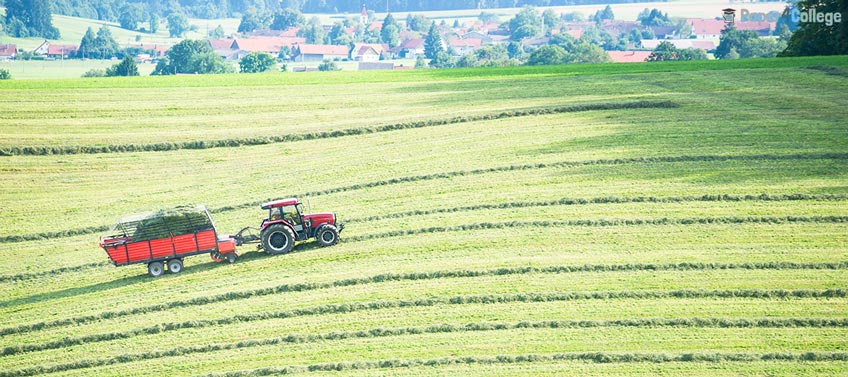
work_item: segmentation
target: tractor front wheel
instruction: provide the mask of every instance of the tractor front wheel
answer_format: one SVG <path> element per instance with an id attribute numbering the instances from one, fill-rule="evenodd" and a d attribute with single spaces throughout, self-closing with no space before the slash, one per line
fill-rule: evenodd
<path id="1" fill-rule="evenodd" d="M 261 233 L 261 240 L 263 248 L 268 254 L 284 254 L 290 252 L 293 247 L 295 238 L 292 230 L 287 226 L 278 223 L 268 227 Z"/>
<path id="2" fill-rule="evenodd" d="M 334 245 L 339 242 L 339 234 L 337 228 L 333 225 L 329 224 L 321 227 L 316 234 L 316 239 L 318 243 L 321 247 L 325 247 Z"/>
<path id="3" fill-rule="evenodd" d="M 164 266 L 162 262 L 152 262 L 148 264 L 148 271 L 151 276 L 156 277 L 161 276 L 164 272 Z"/>

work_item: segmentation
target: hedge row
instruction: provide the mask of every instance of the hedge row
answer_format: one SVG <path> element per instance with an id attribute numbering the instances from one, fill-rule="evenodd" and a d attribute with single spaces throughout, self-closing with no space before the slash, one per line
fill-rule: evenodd
<path id="1" fill-rule="evenodd" d="M 90 263 L 74 266 L 63 267 L 51 270 L 31 273 L 22 273 L 11 275 L 0 275 L 0 282 L 14 281 L 25 280 L 61 274 L 71 272 L 76 272 L 108 265 L 108 262 L 97 262 L 95 263 Z"/>
<path id="2" fill-rule="evenodd" d="M 616 165 L 636 163 L 688 162 L 711 161 L 737 161 L 834 159 L 841 160 L 848 159 L 848 153 L 818 153 L 814 154 L 797 154 L 777 155 L 771 154 L 724 156 L 713 155 L 636 158 L 605 159 L 577 161 L 566 161 L 520 165 L 513 165 L 471 170 L 446 172 L 423 175 L 402 177 L 347 186 L 338 187 L 298 194 L 291 194 L 284 197 L 296 197 L 317 196 L 350 191 L 360 190 L 384 186 L 422 181 L 501 172 L 592 165 Z M 210 209 L 210 213 L 220 213 L 247 208 L 257 207 L 262 203 L 280 199 L 278 198 L 267 198 L 261 201 L 253 201 Z M 0 243 L 42 239 L 54 234 L 49 232 L 29 235 L 0 236 Z M 75 235 L 97 233 L 96 229 L 103 229 L 108 230 L 108 226 L 75 229 L 66 231 Z M 803 194 L 788 194 L 792 195 L 805 195 Z"/>
<path id="3" fill-rule="evenodd" d="M 701 217 L 679 218 L 631 219 L 613 219 L 550 221 L 515 221 L 496 223 L 486 222 L 444 227 L 436 227 L 402 230 L 348 237 L 343 240 L 347 242 L 356 242 L 368 240 L 432 233 L 471 231 L 475 230 L 521 228 L 546 228 L 570 226 L 598 227 L 613 226 L 668 225 L 722 224 L 764 223 L 769 224 L 798 223 L 843 223 L 848 222 L 848 216 L 785 216 L 781 217 L 765 216 L 748 216 L 744 217 Z"/>
<path id="4" fill-rule="evenodd" d="M 91 234 L 103 232 L 109 230 L 110 226 L 90 226 L 87 227 L 72 229 L 56 232 L 44 232 L 32 234 L 16 235 L 12 235 L 0 237 L 0 243 L 6 243 L 30 241 L 51 239 L 56 238 L 71 237 L 81 235 Z"/>
<path id="5" fill-rule="evenodd" d="M 548 201 L 533 201 L 486 204 L 448 208 L 441 208 L 410 211 L 359 218 L 344 219 L 346 223 L 365 222 L 396 218 L 444 213 L 450 213 L 483 210 L 571 205 L 606 204 L 637 203 L 671 203 L 694 202 L 729 202 L 752 201 L 791 201 L 808 200 L 835 201 L 848 199 L 848 195 L 842 194 L 777 194 L 743 195 L 720 194 L 714 195 L 663 197 L 648 197 L 644 196 L 630 197 L 618 197 L 612 196 L 591 198 L 587 199 L 581 198 L 565 198 Z"/>
<path id="6" fill-rule="evenodd" d="M 609 320 L 563 320 L 506 322 L 488 322 L 468 323 L 463 325 L 445 324 L 396 328 L 379 328 L 357 331 L 337 331 L 321 334 L 291 334 L 281 337 L 258 339 L 249 339 L 236 342 L 177 347 L 169 350 L 157 350 L 132 354 L 125 354 L 99 359 L 85 359 L 70 363 L 47 366 L 36 366 L 9 372 L 0 372 L 0 376 L 29 376 L 37 374 L 51 373 L 169 357 L 176 357 L 185 355 L 272 345 L 308 343 L 359 338 L 376 338 L 422 334 L 509 330 L 530 328 L 535 329 L 618 327 L 690 327 L 713 328 L 796 328 L 800 327 L 815 328 L 841 328 L 848 327 L 848 319 L 804 318 L 773 318 L 751 319 L 707 318 L 678 318 L 667 319 L 650 318 L 644 319 Z"/>
<path id="7" fill-rule="evenodd" d="M 135 152 L 168 151 L 187 149 L 203 149 L 260 145 L 308 140 L 315 140 L 402 130 L 498 119 L 542 115 L 600 110 L 637 109 L 652 108 L 678 108 L 679 104 L 669 101 L 631 101 L 627 102 L 604 102 L 541 108 L 520 109 L 495 113 L 399 123 L 373 127 L 352 128 L 343 130 L 261 137 L 203 141 L 167 142 L 148 144 L 119 144 L 104 146 L 23 146 L 0 148 L 0 156 L 29 155 L 37 156 L 50 155 L 116 153 Z"/>
<path id="8" fill-rule="evenodd" d="M 96 314 L 6 328 L 0 330 L 0 336 L 36 331 L 51 328 L 89 323 L 94 321 L 164 311 L 177 308 L 206 305 L 221 302 L 245 299 L 289 292 L 299 292 L 337 287 L 345 287 L 395 281 L 411 281 L 450 278 L 461 278 L 539 273 L 551 273 L 555 274 L 584 272 L 665 271 L 714 270 L 829 270 L 848 269 L 848 262 L 829 263 L 825 262 L 811 263 L 781 262 L 713 263 L 697 263 L 683 262 L 660 264 L 653 263 L 643 264 L 602 264 L 566 265 L 542 267 L 524 266 L 474 270 L 443 270 L 415 273 L 385 273 L 368 277 L 344 279 L 330 282 L 286 284 L 271 287 L 206 296 L 116 311 L 103 312 Z"/>
<path id="9" fill-rule="evenodd" d="M 85 344 L 108 341 L 183 329 L 226 325 L 238 323 L 318 315 L 346 313 L 368 310 L 378 310 L 390 308 L 419 307 L 442 305 L 483 304 L 521 302 L 543 302 L 589 300 L 687 298 L 759 298 L 763 299 L 812 298 L 841 298 L 848 297 L 848 290 L 840 289 L 814 290 L 775 290 L 753 289 L 727 290 L 704 290 L 685 289 L 666 291 L 607 291 L 535 293 L 462 295 L 449 297 L 439 296 L 400 300 L 385 300 L 323 305 L 311 307 L 270 312 L 243 314 L 223 318 L 164 323 L 132 330 L 63 338 L 41 343 L 16 345 L 4 347 L 0 355 L 12 355 L 21 353 L 63 348 Z"/>
<path id="10" fill-rule="evenodd" d="M 280 367 L 270 367 L 248 370 L 211 374 L 207 376 L 224 377 L 263 376 L 312 372 L 331 372 L 338 371 L 420 367 L 433 367 L 449 365 L 471 364 L 549 363 L 563 361 L 581 361 L 599 363 L 623 363 L 642 362 L 649 363 L 686 362 L 743 362 L 766 361 L 810 361 L 827 362 L 848 360 L 848 353 L 844 352 L 769 353 L 690 353 L 676 354 L 654 353 L 615 353 L 594 352 L 590 353 L 569 353 L 481 356 L 445 357 L 430 359 L 392 359 L 377 361 L 370 360 L 349 362 L 322 363 L 303 366 L 299 365 Z"/>

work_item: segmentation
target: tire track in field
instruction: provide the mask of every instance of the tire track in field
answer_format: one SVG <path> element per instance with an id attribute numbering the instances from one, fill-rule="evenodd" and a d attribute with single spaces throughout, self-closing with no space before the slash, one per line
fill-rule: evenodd
<path id="1" fill-rule="evenodd" d="M 74 266 L 63 267 L 45 271 L 29 273 L 22 273 L 11 275 L 4 275 L 0 276 L 0 282 L 16 281 L 33 279 L 48 276 L 60 275 L 66 273 L 82 271 L 109 265 L 111 263 L 105 262 L 97 262 L 93 263 L 90 263 Z"/>
<path id="2" fill-rule="evenodd" d="M 678 218 L 622 219 L 602 219 L 531 221 L 487 222 L 475 223 L 455 226 L 433 227 L 376 233 L 345 238 L 344 242 L 356 242 L 377 239 L 432 233 L 457 232 L 490 229 L 503 229 L 532 227 L 537 228 L 564 227 L 598 227 L 621 226 L 662 225 L 734 224 L 756 223 L 763 224 L 805 223 L 848 223 L 848 216 L 785 216 L 781 217 L 769 216 L 748 216 L 744 217 L 700 217 Z"/>
<path id="3" fill-rule="evenodd" d="M 689 262 L 660 264 L 656 263 L 640 264 L 599 264 L 565 265 L 541 267 L 531 266 L 505 267 L 493 269 L 463 270 L 440 270 L 428 272 L 408 273 L 385 273 L 368 277 L 344 279 L 329 282 L 284 284 L 271 287 L 225 293 L 132 308 L 116 311 L 107 311 L 96 314 L 43 322 L 0 329 L 0 336 L 24 333 L 52 328 L 80 325 L 101 320 L 165 311 L 172 309 L 213 304 L 221 302 L 232 301 L 285 293 L 306 291 L 392 282 L 494 276 L 503 276 L 529 274 L 554 274 L 592 272 L 678 271 L 735 270 L 841 270 L 848 269 L 848 261 L 833 263 L 760 262 L 738 263 L 693 263 Z"/>
<path id="4" fill-rule="evenodd" d="M 827 289 L 821 290 L 809 289 L 793 290 L 771 289 L 743 289 L 709 290 L 682 289 L 675 290 L 552 292 L 544 293 L 532 292 L 512 294 L 488 294 L 445 296 L 432 296 L 421 298 L 397 300 L 385 300 L 322 305 L 310 307 L 269 312 L 243 314 L 221 318 L 162 323 L 132 330 L 95 334 L 75 337 L 67 337 L 47 342 L 17 345 L 4 347 L 0 355 L 5 356 L 54 349 L 59 349 L 86 344 L 130 338 L 189 328 L 193 329 L 267 320 L 355 312 L 369 310 L 410 307 L 427 307 L 441 305 L 487 304 L 521 302 L 551 302 L 585 300 L 635 299 L 734 298 L 767 299 L 816 298 L 848 298 L 848 289 Z"/>
<path id="5" fill-rule="evenodd" d="M 475 322 L 460 325 L 445 323 L 428 326 L 413 326 L 393 328 L 373 328 L 368 330 L 350 331 L 336 331 L 319 334 L 304 334 L 296 333 L 270 338 L 241 340 L 237 342 L 182 346 L 166 350 L 159 350 L 137 353 L 131 353 L 96 359 L 84 359 L 69 363 L 46 366 L 39 365 L 12 371 L 0 372 L 0 377 L 16 377 L 83 369 L 170 357 L 176 357 L 194 354 L 274 345 L 311 343 L 352 339 L 383 338 L 423 334 L 456 333 L 502 331 L 518 329 L 578 329 L 608 327 L 656 327 L 699 328 L 848 328 L 848 318 L 667 318 L 638 318 L 636 319 L 602 320 L 559 320 L 504 322 Z"/>
<path id="6" fill-rule="evenodd" d="M 386 132 L 482 121 L 532 116 L 589 111 L 658 108 L 677 108 L 681 105 L 671 101 L 642 101 L 610 102 L 600 102 L 547 107 L 522 108 L 493 113 L 391 124 L 381 126 L 352 128 L 332 131 L 292 134 L 264 137 L 224 139 L 220 140 L 202 140 L 139 144 L 117 144 L 105 146 L 19 146 L 0 148 L 0 156 L 32 156 L 55 155 L 146 152 L 172 151 L 186 149 L 207 149 L 262 145 L 310 140 L 317 140 Z"/>
<path id="7" fill-rule="evenodd" d="M 366 222 L 415 216 L 421 216 L 434 214 L 464 212 L 483 210 L 537 207 L 600 204 L 651 203 L 715 202 L 768 201 L 800 201 L 804 200 L 841 201 L 848 199 L 848 195 L 842 194 L 780 194 L 774 195 L 770 194 L 750 195 L 719 194 L 717 195 L 683 196 L 663 197 L 643 196 L 629 197 L 613 196 L 589 198 L 564 198 L 548 201 L 527 201 L 486 204 L 448 208 L 440 208 L 400 212 L 366 217 L 345 219 L 344 223 Z"/>
<path id="8" fill-rule="evenodd" d="M 318 196 L 344 192 L 361 190 L 385 186 L 466 176 L 470 176 L 512 171 L 519 171 L 599 165 L 619 165 L 643 163 L 707 162 L 712 161 L 718 162 L 735 161 L 760 161 L 815 160 L 819 159 L 848 160 L 848 153 L 814 153 L 810 154 L 789 154 L 781 155 L 769 154 L 747 155 L 696 155 L 607 159 L 586 160 L 578 161 L 571 160 L 558 162 L 503 166 L 470 170 L 463 170 L 404 177 L 389 179 L 296 194 L 291 194 L 284 197 L 295 197 Z M 108 225 L 79 228 L 56 232 L 44 232 L 32 234 L 0 236 L 0 243 L 9 243 L 72 236 L 95 233 L 109 229 Z M 265 200 L 247 202 L 210 209 L 210 213 L 222 213 L 246 208 L 257 207 L 263 203 L 281 198 L 266 198 Z"/>
<path id="9" fill-rule="evenodd" d="M 791 361 L 796 362 L 831 362 L 848 360 L 848 352 L 831 352 L 811 351 L 802 353 L 682 353 L 678 354 L 660 353 L 625 353 L 603 352 L 505 355 L 487 356 L 452 356 L 427 359 L 416 358 L 408 359 L 365 360 L 271 367 L 220 373 L 206 374 L 206 376 L 225 377 L 261 376 L 316 372 L 335 372 L 353 370 L 372 370 L 419 367 L 433 367 L 466 364 L 479 365 L 542 363 L 551 363 L 565 361 L 579 361 L 597 363 L 651 363 L 694 362 L 698 363 Z"/>

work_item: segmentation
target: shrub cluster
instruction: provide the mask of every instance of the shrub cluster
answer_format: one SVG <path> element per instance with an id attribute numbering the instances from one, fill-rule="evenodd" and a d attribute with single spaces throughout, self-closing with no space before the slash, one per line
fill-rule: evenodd
<path id="1" fill-rule="evenodd" d="M 378 328 L 356 331 L 338 331 L 320 334 L 291 334 L 281 337 L 258 339 L 249 339 L 236 342 L 177 347 L 169 350 L 156 350 L 140 353 L 119 355 L 107 358 L 81 360 L 65 364 L 58 364 L 46 367 L 38 366 L 0 374 L 0 376 L 26 376 L 45 373 L 50 373 L 168 357 L 175 357 L 198 353 L 203 353 L 271 345 L 308 343 L 358 338 L 375 338 L 435 333 L 451 333 L 506 330 L 530 328 L 535 329 L 615 327 L 692 327 L 715 328 L 776 328 L 799 327 L 824 328 L 831 327 L 843 328 L 848 326 L 848 319 L 794 318 L 737 319 L 719 318 L 673 318 L 669 319 L 652 318 L 648 319 L 613 320 L 564 320 L 505 322 L 486 322 L 468 323 L 463 325 L 445 324 L 396 328 Z"/>
<path id="2" fill-rule="evenodd" d="M 440 296 L 399 300 L 384 300 L 323 305 L 311 307 L 270 312 L 243 314 L 223 318 L 164 323 L 132 330 L 63 338 L 40 343 L 16 345 L 4 347 L 0 353 L 2 356 L 53 349 L 57 349 L 79 345 L 128 338 L 148 334 L 154 334 L 181 329 L 228 325 L 237 323 L 308 316 L 356 312 L 358 311 L 408 307 L 423 307 L 441 305 L 483 304 L 520 302 L 544 302 L 586 300 L 686 298 L 759 298 L 763 299 L 810 298 L 841 298 L 848 297 L 848 290 L 838 289 L 814 290 L 810 289 L 794 290 L 743 289 L 729 290 L 706 290 L 682 289 L 676 290 L 646 291 L 642 290 L 610 291 L 562 292 L 536 293 L 459 295 L 450 297 Z"/>
<path id="3" fill-rule="evenodd" d="M 46 155 L 85 154 L 134 152 L 168 151 L 184 149 L 203 149 L 260 145 L 308 140 L 326 139 L 340 137 L 419 128 L 471 122 L 530 116 L 599 110 L 658 108 L 675 108 L 680 106 L 676 103 L 669 101 L 646 101 L 615 102 L 604 102 L 541 108 L 521 109 L 495 113 L 400 123 L 374 127 L 351 128 L 343 130 L 261 137 L 203 141 L 167 142 L 148 144 L 120 144 L 104 146 L 27 146 L 0 148 L 0 156 L 27 155 L 41 156 Z"/>

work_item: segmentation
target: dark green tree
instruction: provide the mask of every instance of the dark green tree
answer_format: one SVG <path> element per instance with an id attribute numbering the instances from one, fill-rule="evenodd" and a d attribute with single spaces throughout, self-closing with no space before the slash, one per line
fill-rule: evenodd
<path id="1" fill-rule="evenodd" d="M 338 45 L 347 45 L 352 43 L 353 41 L 351 37 L 348 33 L 342 22 L 336 22 L 333 27 L 327 36 L 328 42 L 329 44 Z"/>
<path id="2" fill-rule="evenodd" d="M 239 61 L 240 73 L 258 73 L 273 70 L 276 63 L 274 57 L 267 53 L 261 52 L 251 52 Z"/>
<path id="3" fill-rule="evenodd" d="M 270 26 L 270 29 L 275 30 L 285 30 L 289 28 L 303 26 L 306 22 L 305 18 L 297 9 L 286 8 L 274 15 L 273 20 Z"/>
<path id="4" fill-rule="evenodd" d="M 215 53 L 208 41 L 198 40 L 185 40 L 175 45 L 168 50 L 164 59 L 160 60 L 152 74 L 155 75 L 171 75 L 181 73 L 196 73 L 200 74 L 213 73 L 228 73 L 233 71 L 233 68 L 223 61 L 221 57 Z"/>
<path id="5" fill-rule="evenodd" d="M 799 22 L 798 29 L 794 31 L 785 50 L 779 54 L 783 56 L 848 55 L 848 19 L 842 19 L 848 16 L 848 0 L 802 0 L 796 3 L 800 13 L 806 13 L 815 8 L 816 13 L 826 16 L 822 23 L 817 20 L 806 20 L 809 22 Z M 838 14 L 839 22 L 835 22 Z"/>
<path id="6" fill-rule="evenodd" d="M 421 33 L 427 32 L 431 21 L 425 17 L 421 15 L 414 15 L 410 13 L 407 16 L 406 21 L 406 25 L 408 29 Z"/>
<path id="7" fill-rule="evenodd" d="M 116 64 L 111 67 L 107 68 L 105 75 L 109 77 L 118 76 L 139 76 L 138 68 L 134 59 L 130 56 L 126 56 L 121 62 Z"/>
<path id="8" fill-rule="evenodd" d="M 717 46 L 715 53 L 716 58 L 720 59 L 724 59 L 730 51 L 731 49 L 735 49 L 739 54 L 744 56 L 743 51 L 746 45 L 748 45 L 750 40 L 757 39 L 758 35 L 755 31 L 747 30 L 742 31 L 731 27 L 727 27 L 722 32 L 719 46 Z"/>
<path id="9" fill-rule="evenodd" d="M 220 39 L 225 37 L 225 32 L 222 26 L 219 24 L 216 28 L 209 32 L 209 37 L 215 39 Z"/>
<path id="10" fill-rule="evenodd" d="M 529 6 L 524 8 L 519 12 L 509 21 L 510 39 L 514 41 L 519 41 L 525 38 L 539 35 L 541 33 L 542 19 L 538 11 L 534 8 Z"/>
<path id="11" fill-rule="evenodd" d="M 605 20 L 614 20 L 614 14 L 610 6 L 608 4 L 604 9 L 595 13 L 592 17 L 592 21 L 596 22 L 597 23 L 601 23 Z"/>
<path id="12" fill-rule="evenodd" d="M 135 30 L 138 28 L 138 24 L 143 21 L 143 11 L 141 5 L 132 3 L 127 3 L 122 7 L 121 7 L 119 19 L 118 20 L 122 28 L 130 30 Z"/>
<path id="13" fill-rule="evenodd" d="M 5 15 L 6 33 L 14 37 L 42 37 L 48 39 L 59 39 L 60 35 L 59 30 L 52 25 L 51 4 L 50 0 L 5 0 Z"/>
<path id="14" fill-rule="evenodd" d="M 529 65 L 553 65 L 566 63 L 568 56 L 567 51 L 556 45 L 545 45 L 532 52 L 528 58 L 527 63 Z"/>
<path id="15" fill-rule="evenodd" d="M 671 25 L 672 23 L 666 14 L 655 8 L 650 10 L 646 8 L 637 16 L 637 20 L 644 26 L 656 26 Z"/>
<path id="16" fill-rule="evenodd" d="M 431 59 L 435 59 L 438 53 L 444 50 L 442 39 L 436 26 L 435 23 L 431 24 L 431 25 L 424 43 L 424 53 L 426 58 Z"/>
<path id="17" fill-rule="evenodd" d="M 96 49 L 101 52 L 101 58 L 106 59 L 110 58 L 118 54 L 120 48 L 118 44 L 115 40 L 109 28 L 103 25 L 98 31 L 95 39 L 95 43 Z"/>
<path id="18" fill-rule="evenodd" d="M 247 33 L 264 28 L 264 25 L 260 17 L 252 10 L 245 13 L 242 17 L 239 25 L 237 31 L 240 33 Z"/>
<path id="19" fill-rule="evenodd" d="M 387 44 L 391 47 L 396 47 L 399 43 L 399 36 L 401 29 L 395 18 L 389 13 L 384 20 L 381 30 L 381 41 Z"/>
<path id="20" fill-rule="evenodd" d="M 320 24 L 320 22 L 315 19 L 315 22 L 311 22 L 306 26 L 302 28 L 298 31 L 298 35 L 306 39 L 306 44 L 322 44 L 324 41 L 324 32 L 323 28 Z"/>
<path id="21" fill-rule="evenodd" d="M 149 31 L 152 35 L 153 34 L 157 33 L 159 29 L 159 21 L 160 21 L 159 17 L 155 14 L 151 14 L 149 18 Z"/>
<path id="22" fill-rule="evenodd" d="M 189 25 L 187 17 L 184 14 L 175 12 L 168 16 L 168 28 L 170 37 L 182 37 L 189 29 Z"/>
<path id="23" fill-rule="evenodd" d="M 101 56 L 97 50 L 96 45 L 96 37 L 91 27 L 89 27 L 82 38 L 78 49 L 76 53 L 78 58 L 100 58 Z"/>

